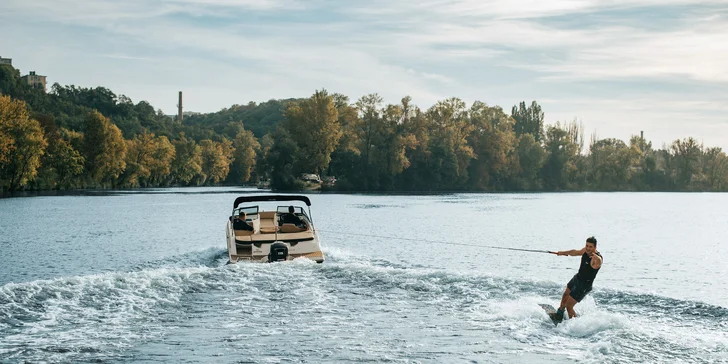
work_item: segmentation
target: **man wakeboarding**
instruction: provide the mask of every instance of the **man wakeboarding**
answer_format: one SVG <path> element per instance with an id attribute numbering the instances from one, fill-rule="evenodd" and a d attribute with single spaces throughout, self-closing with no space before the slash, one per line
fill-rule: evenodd
<path id="1" fill-rule="evenodd" d="M 597 243 L 597 239 L 593 236 L 586 239 L 586 243 L 584 248 L 577 250 L 572 250 L 549 252 L 558 256 L 577 256 L 581 255 L 581 261 L 579 270 L 568 283 L 562 297 L 560 305 L 555 315 L 560 319 L 564 313 L 564 309 L 567 310 L 569 318 L 575 318 L 574 305 L 582 300 L 592 289 L 593 282 L 602 264 L 603 259 L 601 255 L 596 249 Z"/>

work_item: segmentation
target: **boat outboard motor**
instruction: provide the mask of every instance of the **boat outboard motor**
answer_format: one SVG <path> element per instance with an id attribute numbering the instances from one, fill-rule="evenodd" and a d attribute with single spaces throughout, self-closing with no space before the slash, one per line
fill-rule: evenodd
<path id="1" fill-rule="evenodd" d="M 268 261 L 270 262 L 283 261 L 287 260 L 288 254 L 288 248 L 286 244 L 281 242 L 276 242 L 271 245 L 270 250 L 268 257 Z"/>

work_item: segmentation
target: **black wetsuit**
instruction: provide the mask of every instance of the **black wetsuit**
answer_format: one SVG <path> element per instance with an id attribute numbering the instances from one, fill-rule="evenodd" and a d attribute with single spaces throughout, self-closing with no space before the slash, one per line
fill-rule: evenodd
<path id="1" fill-rule="evenodd" d="M 581 258 L 581 262 L 579 270 L 568 283 L 566 287 L 570 289 L 570 296 L 574 298 L 579 303 L 592 289 L 593 282 L 599 270 L 591 267 L 591 262 L 592 258 L 586 253 L 584 253 Z M 600 253 L 596 252 L 596 254 L 602 257 Z"/>

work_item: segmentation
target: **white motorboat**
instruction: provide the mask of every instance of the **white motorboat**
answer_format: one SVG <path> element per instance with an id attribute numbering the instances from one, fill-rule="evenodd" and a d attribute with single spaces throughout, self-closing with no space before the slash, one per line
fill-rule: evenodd
<path id="1" fill-rule="evenodd" d="M 325 260 L 311 216 L 311 203 L 308 197 L 297 195 L 253 195 L 236 197 L 231 215 L 226 226 L 226 232 L 229 257 L 228 264 L 242 261 L 267 262 L 290 260 L 302 257 L 321 263 Z M 260 203 L 271 203 L 275 203 L 273 208 L 265 209 L 261 207 Z M 302 201 L 308 208 L 308 214 L 301 205 Z"/>

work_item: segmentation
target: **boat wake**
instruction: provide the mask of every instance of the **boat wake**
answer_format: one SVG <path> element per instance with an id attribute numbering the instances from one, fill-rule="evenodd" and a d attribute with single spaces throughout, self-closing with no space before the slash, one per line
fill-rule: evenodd
<path id="1" fill-rule="evenodd" d="M 198 325 L 223 327 L 233 336 L 219 339 L 227 345 L 245 345 L 234 338 L 270 330 L 270 318 L 295 324 L 287 334 L 328 335 L 338 332 L 349 333 L 330 340 L 341 340 L 341 345 L 364 345 L 377 330 L 411 330 L 400 335 L 418 333 L 409 339 L 435 345 L 445 337 L 477 342 L 485 336 L 500 338 L 505 341 L 484 351 L 494 355 L 497 347 L 522 351 L 526 346 L 535 353 L 559 353 L 575 359 L 590 361 L 709 361 L 724 358 L 728 350 L 728 309 L 696 302 L 598 288 L 578 306 L 579 318 L 564 321 L 556 329 L 537 303 L 557 303 L 563 286 L 552 283 L 450 271 L 359 256 L 337 249 L 324 249 L 329 259 L 322 265 L 306 259 L 270 264 L 251 263 L 226 265 L 226 250 L 211 249 L 137 266 L 128 271 L 6 284 L 0 288 L 0 357 L 36 361 L 76 361 L 119 358 L 182 327 L 190 327 L 191 336 Z M 396 354 L 392 346 L 393 354 L 413 358 L 421 355 L 415 346 Z M 229 326 L 229 321 L 246 323 Z"/>

